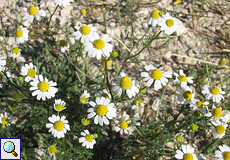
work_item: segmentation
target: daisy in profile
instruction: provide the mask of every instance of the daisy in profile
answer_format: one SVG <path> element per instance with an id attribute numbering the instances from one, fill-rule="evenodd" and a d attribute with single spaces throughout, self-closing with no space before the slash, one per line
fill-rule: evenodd
<path id="1" fill-rule="evenodd" d="M 182 87 L 182 89 L 177 88 L 176 91 L 181 92 L 178 94 L 176 94 L 177 102 L 179 104 L 187 104 L 194 100 L 195 95 L 192 91 L 192 89 L 190 87 L 186 86 L 187 87 Z"/>
<path id="2" fill-rule="evenodd" d="M 229 160 L 230 158 L 230 148 L 226 145 L 222 145 L 224 146 L 219 146 L 220 151 L 218 150 L 219 151 L 215 151 L 215 157 L 219 159 L 217 160 Z"/>
<path id="3" fill-rule="evenodd" d="M 106 98 L 111 99 L 111 94 L 105 89 L 103 89 L 103 90 L 95 93 L 95 98 L 99 97 L 103 97 Z"/>
<path id="4" fill-rule="evenodd" d="M 211 117 L 210 121 L 211 120 L 216 120 L 214 121 L 221 119 L 222 117 L 223 111 L 221 107 L 218 108 L 217 109 L 213 103 L 211 112 L 206 113 L 205 116 L 207 117 Z"/>
<path id="5" fill-rule="evenodd" d="M 182 151 L 180 150 L 176 150 L 176 153 L 175 158 L 185 160 L 197 160 L 197 157 L 194 153 L 194 148 L 190 147 L 190 145 L 182 145 Z"/>
<path id="6" fill-rule="evenodd" d="M 6 69 L 6 68 L 3 69 L 0 65 L 0 83 L 6 83 L 8 79 L 7 80 L 7 76 L 8 78 L 12 76 L 11 75 Z M 0 84 L 0 88 L 2 88 L 2 84 Z"/>
<path id="7" fill-rule="evenodd" d="M 140 117 L 138 113 L 137 113 L 131 118 L 130 116 L 127 121 L 127 123 L 130 119 L 131 121 L 131 123 L 129 125 L 130 129 L 130 133 L 132 133 L 134 131 L 135 127 L 135 126 L 139 126 L 142 124 L 138 121 L 140 121 Z"/>
<path id="8" fill-rule="evenodd" d="M 176 80 L 175 78 L 174 82 L 182 84 L 181 85 L 181 87 L 186 87 L 187 86 L 187 82 L 188 83 L 192 84 L 193 83 L 193 79 L 192 81 L 193 77 L 186 77 L 186 74 L 184 74 L 183 70 L 179 70 L 179 74 L 178 74 L 174 72 L 175 77 L 176 75 Z"/>
<path id="9" fill-rule="evenodd" d="M 141 99 L 137 99 L 134 103 L 134 105 L 130 108 L 134 109 L 138 108 L 141 104 L 145 104 L 148 103 L 144 100 L 143 102 Z"/>
<path id="10" fill-rule="evenodd" d="M 55 145 L 52 145 L 48 147 L 48 150 L 51 155 L 55 155 L 55 154 L 57 151 L 57 149 Z"/>
<path id="11" fill-rule="evenodd" d="M 85 126 L 87 126 L 90 122 L 90 120 L 88 119 L 85 118 L 81 119 L 81 124 Z"/>
<path id="12" fill-rule="evenodd" d="M 167 84 L 168 80 L 167 78 L 172 78 L 172 72 L 170 71 L 163 71 L 163 68 L 165 67 L 158 67 L 160 68 L 154 67 L 152 66 L 154 65 L 148 65 L 146 66 L 145 67 L 145 68 L 147 72 L 141 72 L 141 76 L 144 77 L 143 81 L 147 81 L 146 86 L 148 87 L 152 85 L 153 84 L 155 92 L 156 91 L 157 91 L 162 88 L 162 84 L 164 86 Z"/>
<path id="13" fill-rule="evenodd" d="M 82 146 L 84 146 L 88 149 L 93 149 L 94 144 L 96 144 L 96 141 L 94 135 L 90 134 L 88 130 L 87 129 L 83 131 L 85 132 L 81 132 L 81 135 L 84 136 L 79 138 L 79 143 L 82 143 Z"/>
<path id="14" fill-rule="evenodd" d="M 206 157 L 202 154 L 200 154 L 197 156 L 198 160 L 206 160 Z"/>
<path id="15" fill-rule="evenodd" d="M 179 143 L 183 142 L 184 139 L 182 134 L 181 133 L 177 133 L 175 136 L 175 139 L 177 143 Z"/>
<path id="16" fill-rule="evenodd" d="M 170 35 L 174 32 L 176 31 L 177 27 L 177 23 L 176 19 L 171 16 L 167 13 L 165 15 L 161 15 L 160 19 L 159 17 L 159 22 L 158 24 L 161 28 L 160 29 L 162 32 L 163 30 L 166 35 Z"/>
<path id="17" fill-rule="evenodd" d="M 33 96 L 37 96 L 37 100 L 40 100 L 42 98 L 43 101 L 47 100 L 46 99 L 46 98 L 49 99 L 52 97 L 55 97 L 55 93 L 59 90 L 58 89 L 54 87 L 58 84 L 52 81 L 48 81 L 48 79 L 47 78 L 42 76 L 43 75 L 39 75 L 37 80 L 35 77 L 30 83 L 31 86 L 30 89 L 32 92 L 33 90 L 32 95 Z"/>
<path id="18" fill-rule="evenodd" d="M 225 136 L 226 128 L 229 126 L 227 124 L 218 120 L 212 120 L 211 123 L 216 127 L 214 128 L 210 128 L 212 129 L 214 138 L 218 139 L 223 138 L 224 134 Z"/>
<path id="19" fill-rule="evenodd" d="M 98 33 L 96 31 L 98 30 L 90 24 L 89 25 L 83 24 L 83 26 L 82 27 L 78 26 L 73 27 L 78 30 L 76 31 L 78 32 L 74 32 L 73 35 L 74 35 L 76 40 L 81 39 L 81 43 L 90 42 L 90 41 L 92 42 L 96 39 L 100 39 L 100 37 Z"/>
<path id="20" fill-rule="evenodd" d="M 28 32 L 27 28 L 18 28 L 15 32 L 16 39 L 16 43 L 18 44 L 23 43 L 26 41 L 28 41 L 28 36 L 29 30 Z"/>
<path id="21" fill-rule="evenodd" d="M 17 48 L 19 47 L 15 47 L 11 50 L 10 55 L 11 58 L 12 56 L 14 60 L 15 58 L 20 56 L 21 54 L 21 49 Z"/>
<path id="22" fill-rule="evenodd" d="M 120 76 L 115 77 L 115 79 L 116 81 L 112 83 L 113 87 L 112 86 L 112 91 L 115 91 L 118 96 L 121 96 L 122 92 L 125 90 L 127 95 L 128 95 L 129 98 L 135 97 L 136 94 L 139 93 L 139 86 L 138 81 L 135 80 L 134 81 L 132 76 L 126 76 L 126 75 L 123 71 L 122 73 L 121 71 Z"/>
<path id="23" fill-rule="evenodd" d="M 193 108 L 191 109 L 193 110 L 197 110 L 203 114 L 203 115 L 207 113 L 208 112 L 208 108 L 209 102 L 203 102 L 196 99 L 194 99 L 189 103 L 189 107 Z"/>
<path id="24" fill-rule="evenodd" d="M 51 132 L 54 137 L 60 138 L 64 138 L 66 136 L 64 135 L 67 131 L 68 130 L 69 132 L 70 128 L 70 127 L 67 120 L 64 119 L 67 117 L 63 116 L 60 118 L 59 116 L 53 115 L 51 115 L 53 116 L 48 118 L 48 119 L 51 123 L 46 124 L 46 127 L 50 129 L 49 130 L 48 132 Z"/>
<path id="25" fill-rule="evenodd" d="M 34 19 L 34 16 L 38 21 L 40 20 L 40 16 L 45 17 L 46 17 L 46 12 L 43 10 L 39 10 L 39 7 L 38 6 L 34 7 L 36 6 L 31 6 L 29 9 L 29 10 L 26 8 L 22 9 L 27 13 L 24 13 L 24 14 L 23 20 L 26 20 L 30 23 L 32 23 Z"/>
<path id="26" fill-rule="evenodd" d="M 125 120 L 117 121 L 116 119 L 115 123 L 117 124 L 117 127 L 116 125 L 114 129 L 116 132 L 120 132 L 120 136 L 121 135 L 124 133 L 130 135 L 131 135 L 133 130 L 131 129 L 131 125 L 130 127 L 132 121 L 129 119 L 129 115 L 126 115 L 124 119 Z"/>
<path id="27" fill-rule="evenodd" d="M 73 2 L 73 0 L 54 0 L 54 2 L 58 4 L 60 6 L 61 6 L 65 7 L 70 6 L 70 2 Z"/>
<path id="28" fill-rule="evenodd" d="M 88 56 L 91 57 L 96 57 L 98 61 L 100 58 L 101 60 L 102 55 L 104 57 L 110 57 L 110 53 L 112 52 L 113 45 L 109 43 L 107 43 L 113 39 L 107 35 L 109 34 L 105 34 L 102 38 L 98 37 L 92 42 L 85 42 L 84 45 L 85 46 L 84 50 L 88 52 Z"/>
<path id="29" fill-rule="evenodd" d="M 112 118 L 116 117 L 116 108 L 114 108 L 114 103 L 110 103 L 110 99 L 107 99 L 103 97 L 97 97 L 95 101 L 95 102 L 91 101 L 90 100 L 89 105 L 93 106 L 90 108 L 86 111 L 90 114 L 87 115 L 88 120 L 89 119 L 94 117 L 94 123 L 97 124 L 99 123 L 100 126 L 104 126 L 102 125 L 104 124 L 108 125 L 109 124 L 109 120 L 107 119 L 114 119 Z"/>
<path id="30" fill-rule="evenodd" d="M 206 95 L 205 98 L 209 100 L 212 99 L 212 101 L 218 103 L 223 99 L 225 98 L 221 95 L 226 93 L 223 91 L 222 90 L 222 89 L 216 86 L 212 87 L 211 87 L 208 85 L 204 85 L 202 89 L 204 89 L 200 92 L 205 95 Z"/>
<path id="31" fill-rule="evenodd" d="M 230 112 L 226 110 L 223 110 L 222 114 L 223 112 L 221 119 L 224 123 L 230 123 Z"/>
<path id="32" fill-rule="evenodd" d="M 26 76 L 25 81 L 28 82 L 32 80 L 34 77 L 35 79 L 36 71 L 37 73 L 36 66 L 33 65 L 33 63 L 28 63 L 30 64 L 25 64 L 25 66 L 22 66 L 21 71 L 21 75 Z"/>
<path id="33" fill-rule="evenodd" d="M 190 128 L 190 131 L 194 132 L 198 131 L 198 126 L 195 124 L 191 124 L 189 128 Z"/>
<path id="34" fill-rule="evenodd" d="M 159 10 L 158 9 L 154 9 L 151 13 L 150 16 L 147 21 L 148 23 L 148 25 L 152 25 L 152 28 L 155 29 L 155 28 L 158 24 L 160 15 L 159 12 Z"/>
<path id="35" fill-rule="evenodd" d="M 61 51 L 62 53 L 68 50 L 69 49 L 69 45 L 66 40 L 59 40 L 57 43 L 58 47 Z"/>
<path id="36" fill-rule="evenodd" d="M 172 10 L 171 6 L 168 4 L 166 6 L 165 4 L 165 9 L 168 11 Z"/>
<path id="37" fill-rule="evenodd" d="M 83 94 L 81 95 L 79 99 L 80 101 L 80 103 L 84 104 L 88 103 L 88 99 L 90 96 L 90 94 L 86 91 L 88 90 L 84 90 Z"/>
<path id="38" fill-rule="evenodd" d="M 222 67 L 224 67 L 225 66 L 227 62 L 226 63 L 226 59 L 221 59 L 219 62 L 219 66 Z"/>
<path id="39" fill-rule="evenodd" d="M 6 63 L 6 61 L 4 57 L 0 57 L 0 65 L 1 67 L 5 67 Z"/>
<path id="40" fill-rule="evenodd" d="M 6 112 L 3 114 L 2 112 L 0 115 L 0 124 L 7 126 L 10 126 L 11 125 L 11 121 L 13 117 L 13 116 Z"/>
<path id="41" fill-rule="evenodd" d="M 65 109 L 66 109 L 65 105 L 66 105 L 65 101 L 64 101 L 60 99 L 55 99 L 54 108 L 56 111 L 60 112 Z"/>

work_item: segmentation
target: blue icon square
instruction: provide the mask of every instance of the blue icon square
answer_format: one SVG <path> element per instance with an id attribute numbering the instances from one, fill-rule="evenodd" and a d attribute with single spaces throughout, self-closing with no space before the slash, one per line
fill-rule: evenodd
<path id="1" fill-rule="evenodd" d="M 0 153 L 0 160 L 21 160 L 21 138 L 0 138 L 0 148 L 1 146 Z"/>

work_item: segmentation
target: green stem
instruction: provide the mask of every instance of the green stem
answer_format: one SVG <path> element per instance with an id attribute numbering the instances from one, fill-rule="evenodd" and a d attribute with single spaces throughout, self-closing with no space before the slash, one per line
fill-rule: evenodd
<path id="1" fill-rule="evenodd" d="M 110 95 L 111 93 L 112 100 L 114 100 L 114 99 L 111 88 L 109 82 L 108 76 L 107 65 L 108 60 L 110 60 L 110 59 L 109 57 L 107 61 L 105 57 L 104 59 L 105 65 L 105 76 L 107 85 L 109 89 Z"/>
<path id="2" fill-rule="evenodd" d="M 105 33 L 107 33 L 106 19 L 104 8 L 104 5 L 102 5 L 102 10 L 104 23 L 105 29 Z"/>
<path id="3" fill-rule="evenodd" d="M 60 5 L 57 5 L 53 13 L 51 14 L 50 19 L 48 23 L 48 28 L 49 28 L 52 17 L 55 13 L 56 11 L 59 6 Z"/>
<path id="4" fill-rule="evenodd" d="M 152 144 L 152 142 L 151 142 L 145 137 L 141 131 L 140 132 L 136 126 L 135 127 L 135 128 L 137 131 L 145 140 L 147 142 L 150 144 Z"/>

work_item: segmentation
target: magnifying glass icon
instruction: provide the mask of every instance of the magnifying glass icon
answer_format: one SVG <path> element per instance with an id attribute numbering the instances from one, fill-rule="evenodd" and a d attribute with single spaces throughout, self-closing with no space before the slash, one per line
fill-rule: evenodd
<path id="1" fill-rule="evenodd" d="M 16 158 L 18 155 L 14 150 L 15 150 L 15 146 L 13 142 L 9 141 L 8 141 L 4 143 L 3 147 L 4 151 L 8 153 L 12 153 Z"/>

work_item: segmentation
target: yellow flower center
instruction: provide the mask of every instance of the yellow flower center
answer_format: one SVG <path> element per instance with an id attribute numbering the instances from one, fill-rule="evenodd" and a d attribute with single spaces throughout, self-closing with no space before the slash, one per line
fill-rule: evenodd
<path id="1" fill-rule="evenodd" d="M 220 60 L 219 65 L 221 66 L 225 66 L 226 65 L 226 61 L 227 60 L 224 59 Z"/>
<path id="2" fill-rule="evenodd" d="M 158 9 L 154 9 L 151 14 L 151 18 L 156 19 L 158 19 L 160 17 L 159 12 L 159 10 Z"/>
<path id="3" fill-rule="evenodd" d="M 81 120 L 82 125 L 87 126 L 90 122 L 90 120 L 84 118 L 84 119 Z"/>
<path id="4" fill-rule="evenodd" d="M 83 26 L 81 29 L 81 33 L 84 35 L 88 35 L 90 32 L 91 31 L 89 27 L 87 26 Z"/>
<path id="5" fill-rule="evenodd" d="M 21 37 L 23 36 L 23 31 L 21 30 L 17 30 L 16 33 L 16 37 L 20 38 Z"/>
<path id="6" fill-rule="evenodd" d="M 180 143 L 181 142 L 183 141 L 183 136 L 179 135 L 177 135 L 175 139 L 176 139 L 176 141 Z"/>
<path id="7" fill-rule="evenodd" d="M 198 130 L 198 126 L 196 124 L 192 124 L 191 126 L 190 124 L 190 129 L 193 131 L 197 131 Z"/>
<path id="8" fill-rule="evenodd" d="M 220 108 L 216 108 L 212 110 L 212 116 L 215 118 L 220 118 L 222 115 L 222 109 Z"/>
<path id="9" fill-rule="evenodd" d="M 35 69 L 29 69 L 27 73 L 28 76 L 32 78 L 35 77 L 36 73 Z"/>
<path id="10" fill-rule="evenodd" d="M 16 54 L 19 54 L 21 52 L 19 48 L 17 47 L 16 47 L 12 49 L 12 52 Z"/>
<path id="11" fill-rule="evenodd" d="M 133 151 L 133 155 L 135 158 L 136 159 L 140 159 L 143 155 L 143 150 L 139 149 L 135 149 L 137 150 Z"/>
<path id="12" fill-rule="evenodd" d="M 64 127 L 64 123 L 61 121 L 56 121 L 54 124 L 54 128 L 59 131 L 61 131 Z"/>
<path id="13" fill-rule="evenodd" d="M 2 119 L 2 123 L 5 125 L 9 123 L 9 121 L 8 117 L 3 117 Z"/>
<path id="14" fill-rule="evenodd" d="M 81 95 L 80 97 L 80 101 L 83 105 L 84 104 L 87 102 L 87 98 L 83 95 Z"/>
<path id="15" fill-rule="evenodd" d="M 90 134 L 86 135 L 85 137 L 88 142 L 92 142 L 94 138 L 92 138 L 94 137 Z"/>
<path id="16" fill-rule="evenodd" d="M 2 72 L 0 72 L 0 81 L 2 81 L 4 76 Z"/>
<path id="17" fill-rule="evenodd" d="M 189 153 L 185 153 L 187 154 L 184 154 L 183 159 L 184 160 L 193 160 L 193 155 Z"/>
<path id="18" fill-rule="evenodd" d="M 188 102 L 192 97 L 192 92 L 190 91 L 184 91 L 183 94 L 183 98 L 187 100 Z"/>
<path id="19" fill-rule="evenodd" d="M 34 6 L 31 6 L 29 10 L 29 14 L 31 15 L 35 15 L 39 13 L 38 9 Z"/>
<path id="20" fill-rule="evenodd" d="M 106 115 L 106 114 L 108 111 L 107 107 L 104 105 L 98 105 L 97 110 L 96 108 L 96 112 L 99 116 L 103 116 Z"/>
<path id="21" fill-rule="evenodd" d="M 210 92 L 214 95 L 218 95 L 219 94 L 219 90 L 218 87 L 212 87 L 210 90 Z"/>
<path id="22" fill-rule="evenodd" d="M 120 124 L 120 128 L 122 129 L 126 129 L 128 127 L 128 123 L 126 121 L 122 121 Z"/>
<path id="23" fill-rule="evenodd" d="M 40 82 L 38 86 L 38 89 L 43 92 L 47 91 L 49 88 L 49 86 L 47 82 L 43 81 L 44 82 Z"/>
<path id="24" fill-rule="evenodd" d="M 193 116 L 198 117 L 202 114 L 201 113 L 200 114 L 198 110 L 194 110 L 193 112 Z"/>
<path id="25" fill-rule="evenodd" d="M 156 69 L 151 72 L 151 77 L 156 80 L 157 80 L 161 79 L 162 75 L 162 72 L 158 69 Z"/>
<path id="26" fill-rule="evenodd" d="M 137 100 L 133 103 L 136 105 L 141 103 L 143 101 L 140 99 Z"/>
<path id="27" fill-rule="evenodd" d="M 204 108 L 205 106 L 203 102 L 201 101 L 197 102 L 196 105 L 200 108 Z"/>
<path id="28" fill-rule="evenodd" d="M 174 25 L 174 21 L 172 19 L 168 19 L 166 22 L 166 24 L 168 27 L 172 27 Z"/>
<path id="29" fill-rule="evenodd" d="M 229 120 L 228 119 L 227 123 L 230 123 L 230 117 Z"/>
<path id="30" fill-rule="evenodd" d="M 67 46 L 67 42 L 64 40 L 60 40 L 56 43 L 61 47 L 66 47 Z"/>
<path id="31" fill-rule="evenodd" d="M 109 98 L 109 95 L 106 93 L 101 94 L 102 97 Z"/>
<path id="32" fill-rule="evenodd" d="M 230 160 L 230 152 L 224 152 L 223 156 L 224 160 Z"/>
<path id="33" fill-rule="evenodd" d="M 170 5 L 166 5 L 167 8 L 170 8 Z"/>
<path id="34" fill-rule="evenodd" d="M 121 79 L 120 83 L 120 87 L 124 89 L 130 89 L 132 86 L 132 82 L 130 78 L 126 76 L 125 76 Z"/>
<path id="35" fill-rule="evenodd" d="M 219 134 L 223 134 L 225 131 L 225 127 L 222 125 L 218 125 L 216 128 L 216 132 Z"/>
<path id="36" fill-rule="evenodd" d="M 55 109 L 58 111 L 62 111 L 63 110 L 63 106 L 59 104 L 57 104 L 56 106 L 55 104 Z"/>
<path id="37" fill-rule="evenodd" d="M 85 15 L 87 13 L 86 9 L 82 8 L 84 9 L 81 9 L 80 13 L 83 15 Z"/>
<path id="38" fill-rule="evenodd" d="M 56 153 L 57 149 L 56 150 L 56 146 L 52 145 L 48 147 L 48 150 L 51 154 L 54 153 L 52 154 Z"/>
<path id="39" fill-rule="evenodd" d="M 112 65 L 112 59 L 110 59 L 108 57 L 106 57 L 106 60 L 108 60 L 107 62 L 107 67 L 110 67 Z M 103 59 L 103 65 L 105 66 L 105 60 Z M 108 59 L 109 59 L 109 60 Z"/>
<path id="40" fill-rule="evenodd" d="M 94 45 L 95 48 L 100 50 L 104 48 L 105 44 L 105 43 L 102 39 L 99 39 L 95 40 L 93 45 Z"/>
<path id="41" fill-rule="evenodd" d="M 187 77 L 183 75 L 180 75 L 178 78 L 180 82 L 186 82 L 187 81 Z"/>

